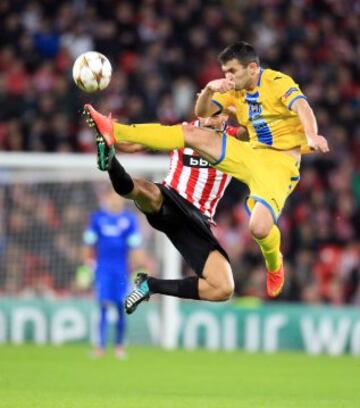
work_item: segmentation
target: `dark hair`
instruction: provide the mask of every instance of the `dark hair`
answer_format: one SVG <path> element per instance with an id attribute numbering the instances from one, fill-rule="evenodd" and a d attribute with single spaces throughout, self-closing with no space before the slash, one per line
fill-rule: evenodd
<path id="1" fill-rule="evenodd" d="M 238 60 L 242 65 L 246 67 L 249 63 L 254 62 L 260 65 L 259 58 L 253 46 L 248 43 L 243 41 L 239 41 L 232 44 L 227 47 L 219 54 L 218 59 L 222 65 L 233 59 Z"/>

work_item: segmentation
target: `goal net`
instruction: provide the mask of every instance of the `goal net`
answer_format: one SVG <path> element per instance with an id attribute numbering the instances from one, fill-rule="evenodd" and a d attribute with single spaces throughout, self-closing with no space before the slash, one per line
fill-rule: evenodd
<path id="1" fill-rule="evenodd" d="M 107 174 L 96 169 L 95 155 L 60 154 L 36 154 L 0 153 L 0 293 L 5 296 L 52 296 L 64 298 L 74 295 L 74 280 L 75 272 L 82 263 L 82 237 L 90 213 L 101 205 L 101 194 L 109 183 Z M 175 249 L 163 235 L 153 230 L 140 213 L 138 218 L 144 241 L 144 247 L 156 260 L 160 275 L 167 278 L 177 278 L 180 274 L 181 260 Z M 122 155 L 122 163 L 130 174 L 156 181 L 160 181 L 166 173 L 168 166 L 168 156 L 132 155 Z M 168 348 L 172 348 L 171 319 L 177 301 L 168 297 L 162 297 L 162 345 Z"/>

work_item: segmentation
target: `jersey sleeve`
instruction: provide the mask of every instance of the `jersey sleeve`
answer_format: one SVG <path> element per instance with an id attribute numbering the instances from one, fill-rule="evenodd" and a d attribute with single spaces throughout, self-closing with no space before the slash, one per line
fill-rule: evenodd
<path id="1" fill-rule="evenodd" d="M 227 92 L 223 93 L 216 92 L 213 96 L 212 101 L 213 104 L 219 108 L 219 111 L 215 113 L 220 113 L 229 106 L 234 105 L 234 98 L 231 92 Z"/>
<path id="2" fill-rule="evenodd" d="M 132 249 L 136 249 L 140 247 L 142 243 L 142 239 L 136 217 L 134 214 L 129 214 L 129 227 L 127 231 L 126 237 L 126 241 L 128 248 Z"/>
<path id="3" fill-rule="evenodd" d="M 301 90 L 298 84 L 294 82 L 294 80 L 289 76 L 278 72 L 272 80 L 274 85 L 276 94 L 284 105 L 290 110 L 294 102 L 300 98 L 307 99 Z"/>
<path id="4" fill-rule="evenodd" d="M 95 245 L 98 239 L 98 238 L 97 218 L 96 214 L 92 214 L 89 219 L 89 223 L 83 234 L 83 244 L 87 246 L 91 246 Z"/>

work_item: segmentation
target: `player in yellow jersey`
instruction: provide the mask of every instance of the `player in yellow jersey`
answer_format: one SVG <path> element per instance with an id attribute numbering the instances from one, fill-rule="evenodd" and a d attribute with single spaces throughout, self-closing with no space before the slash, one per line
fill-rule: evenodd
<path id="1" fill-rule="evenodd" d="M 149 148 L 161 150 L 170 150 L 187 146 L 194 149 L 217 168 L 247 184 L 250 190 L 246 205 L 250 215 L 249 228 L 254 238 L 259 245 L 267 267 L 267 292 L 270 297 L 278 296 L 284 284 L 284 273 L 282 256 L 280 250 L 280 232 L 276 224 L 287 198 L 300 179 L 299 172 L 301 152 L 312 150 L 326 153 L 329 149 L 326 139 L 318 133 L 317 124 L 313 111 L 296 83 L 288 76 L 280 72 L 261 68 L 254 47 L 244 42 L 237 42 L 225 49 L 219 57 L 225 77 L 208 83 L 198 96 L 195 108 L 196 116 L 211 116 L 231 106 L 235 107 L 237 119 L 242 126 L 246 127 L 250 137 L 250 142 L 244 142 L 228 137 L 224 134 L 220 136 L 208 130 L 194 127 L 190 125 L 164 126 L 158 124 L 124 125 L 112 121 L 97 112 L 89 105 L 85 106 L 95 125 L 109 145 L 125 141 L 139 143 Z"/>
<path id="2" fill-rule="evenodd" d="M 246 203 L 247 209 L 251 213 L 249 225 L 251 233 L 259 245 L 264 256 L 268 272 L 268 294 L 273 297 L 280 293 L 284 279 L 282 256 L 280 250 L 280 230 L 275 226 L 286 200 L 300 179 L 299 171 L 301 152 L 311 149 L 327 152 L 328 146 L 326 141 L 318 132 L 315 116 L 300 88 L 288 75 L 274 70 L 261 68 L 257 54 L 250 44 L 243 42 L 238 42 L 226 48 L 219 56 L 225 78 L 211 81 L 199 95 L 195 107 L 196 114 L 202 116 L 210 116 L 230 106 L 235 107 L 237 121 L 248 130 L 250 141 L 246 149 L 244 144 L 228 145 L 221 169 L 246 182 L 251 190 Z M 236 166 L 238 155 L 242 157 L 242 167 Z"/>

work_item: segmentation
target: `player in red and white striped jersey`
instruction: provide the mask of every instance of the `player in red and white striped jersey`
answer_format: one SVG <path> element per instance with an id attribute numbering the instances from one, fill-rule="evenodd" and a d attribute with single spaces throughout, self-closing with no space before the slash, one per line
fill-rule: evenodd
<path id="1" fill-rule="evenodd" d="M 157 293 L 184 298 L 215 301 L 227 300 L 232 296 L 234 288 L 233 276 L 227 254 L 214 236 L 210 228 L 217 205 L 230 181 L 230 177 L 213 168 L 192 149 L 186 148 L 172 151 L 168 175 L 160 185 L 141 178 L 132 178 L 124 169 L 116 158 L 113 148 L 108 148 L 101 135 L 98 132 L 96 138 L 99 168 L 108 172 L 115 191 L 120 195 L 135 202 L 136 206 L 145 214 L 151 226 L 165 233 L 179 251 L 185 260 L 194 270 L 197 276 L 174 280 L 157 279 L 140 272 L 135 280 L 136 288 L 126 297 L 125 306 L 127 313 L 132 313 L 141 302 L 150 298 L 151 294 Z M 198 120 L 195 124 L 216 129 L 233 136 L 237 136 L 238 128 L 226 127 L 225 122 L 227 115 L 220 115 L 216 117 Z M 122 144 L 116 146 L 120 151 L 133 152 L 139 149 L 138 145 Z"/>
<path id="2" fill-rule="evenodd" d="M 231 180 L 231 177 L 212 167 L 207 161 L 202 158 L 191 148 L 183 148 L 185 149 L 174 150 L 170 155 L 170 163 L 168 173 L 163 182 L 164 185 L 173 189 L 180 195 L 201 211 L 204 215 L 212 220 L 215 214 L 216 208 L 228 185 Z M 226 133 L 232 136 L 237 136 L 239 127 L 226 126 L 224 129 Z M 200 126 L 200 119 L 194 122 L 195 126 Z"/>
<path id="3" fill-rule="evenodd" d="M 163 182 L 164 185 L 173 188 L 180 195 L 201 211 L 204 215 L 211 219 L 214 217 L 217 205 L 231 179 L 231 177 L 215 169 L 205 160 L 199 156 L 190 148 L 186 148 L 181 150 L 176 150 L 171 153 L 169 173 Z"/>

